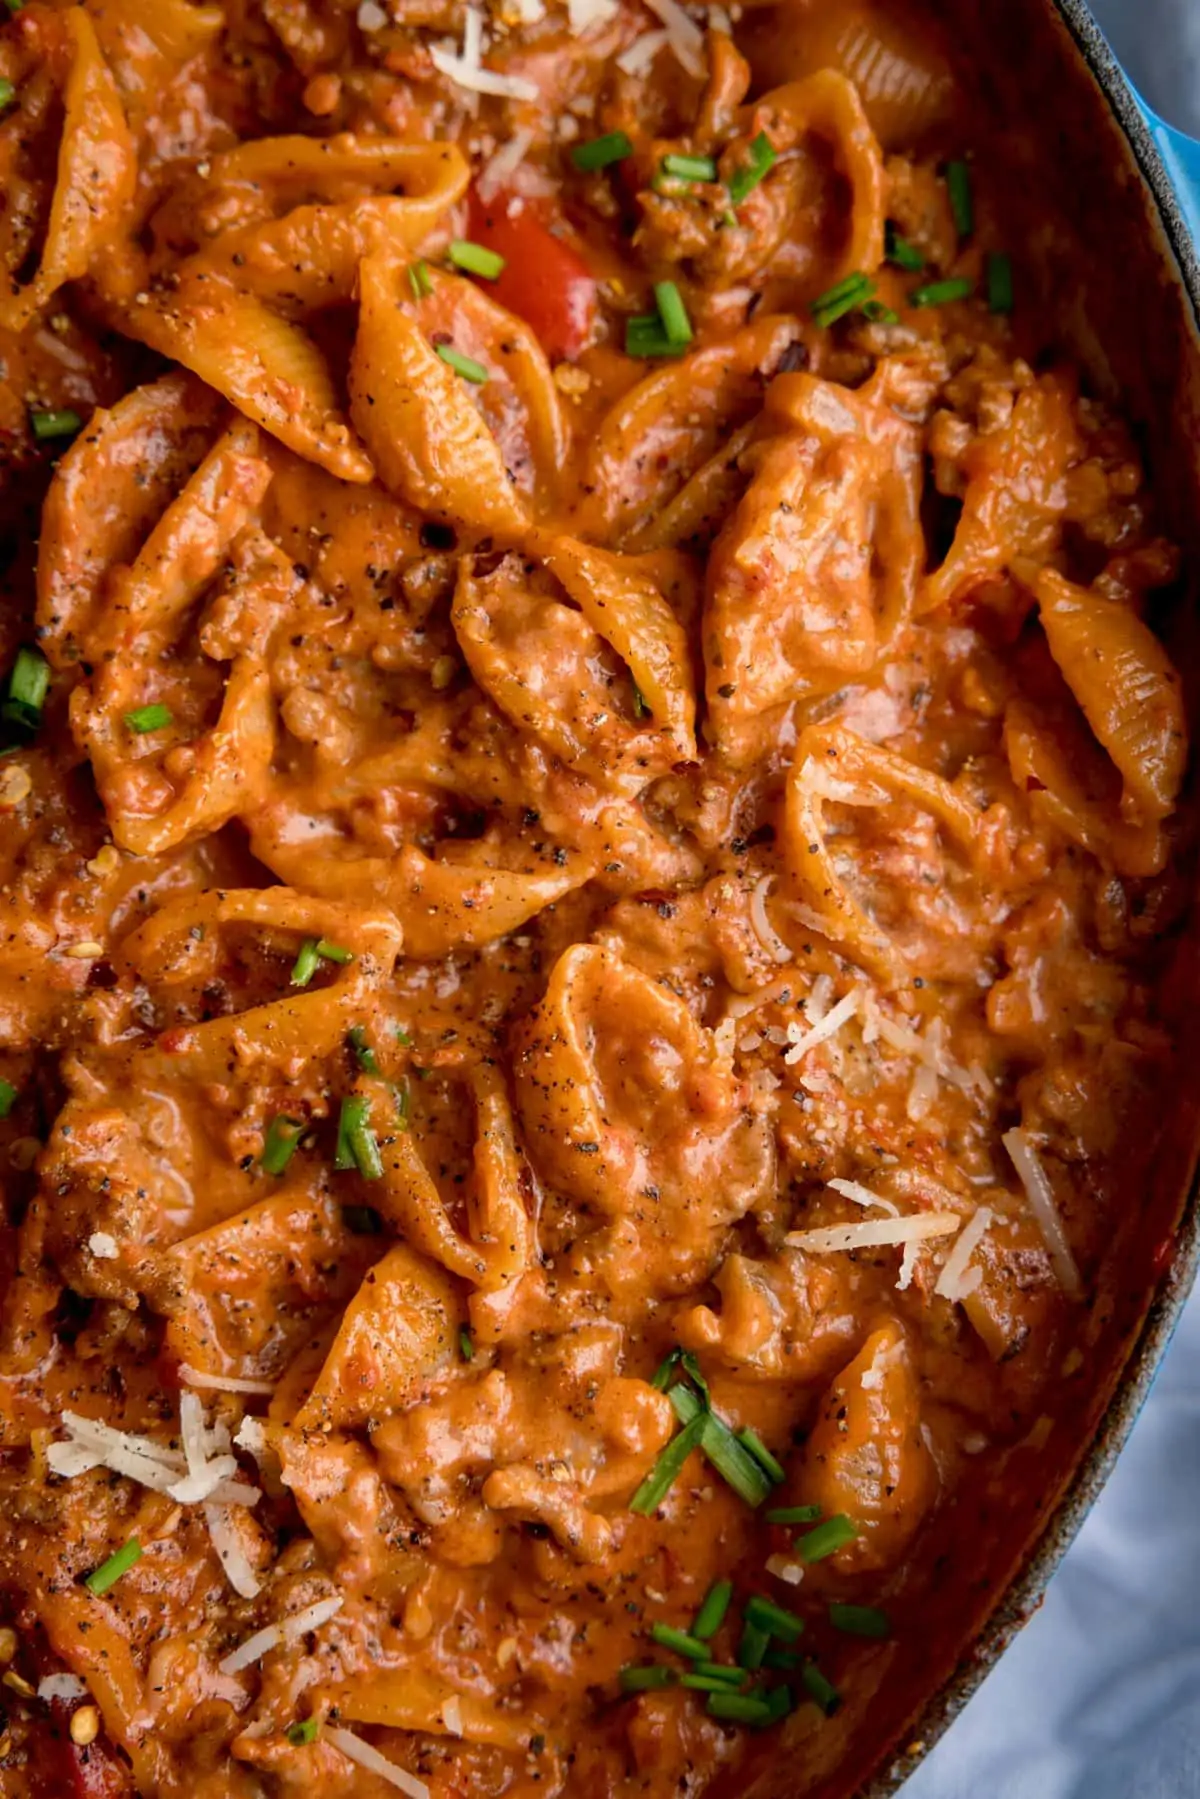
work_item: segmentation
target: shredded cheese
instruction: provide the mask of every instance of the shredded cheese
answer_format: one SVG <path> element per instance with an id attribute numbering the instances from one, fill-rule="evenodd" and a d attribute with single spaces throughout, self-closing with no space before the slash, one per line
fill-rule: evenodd
<path id="1" fill-rule="evenodd" d="M 533 141 L 533 131 L 522 129 L 513 133 L 512 137 L 494 153 L 481 170 L 476 183 L 478 194 L 485 203 L 489 203 L 509 182 L 524 159 Z"/>
<path id="2" fill-rule="evenodd" d="M 919 1213 L 895 1219 L 871 1220 L 789 1233 L 784 1240 L 788 1246 L 816 1253 L 831 1253 L 875 1247 L 896 1246 L 952 1234 L 958 1230 L 961 1221 L 956 1213 Z"/>
<path id="3" fill-rule="evenodd" d="M 911 1239 L 904 1247 L 897 1279 L 895 1285 L 898 1291 L 907 1291 L 911 1285 L 916 1269 L 920 1245 Z"/>
<path id="4" fill-rule="evenodd" d="M 619 10 L 618 0 L 567 0 L 570 30 L 574 36 L 582 36 L 611 22 Z"/>
<path id="5" fill-rule="evenodd" d="M 117 1259 L 119 1252 L 119 1247 L 117 1241 L 111 1234 L 104 1232 L 94 1232 L 88 1240 L 88 1249 L 95 1259 L 106 1260 Z"/>
<path id="6" fill-rule="evenodd" d="M 827 1183 L 831 1190 L 865 1208 L 877 1208 L 894 1217 L 899 1216 L 898 1208 L 892 1201 L 876 1194 L 862 1184 L 836 1177 Z"/>
<path id="7" fill-rule="evenodd" d="M 441 1706 L 441 1717 L 447 1731 L 451 1734 L 459 1737 L 463 1736 L 463 1722 L 461 1706 L 461 1701 L 456 1694 L 444 1700 Z"/>
<path id="8" fill-rule="evenodd" d="M 205 1521 L 214 1550 L 234 1591 L 244 1598 L 254 1599 L 261 1590 L 261 1584 L 245 1553 L 229 1507 L 209 1502 L 203 1506 Z"/>
<path id="9" fill-rule="evenodd" d="M 194 1395 L 184 1395 L 181 1401 L 181 1432 L 185 1445 L 184 1454 L 146 1438 L 69 1411 L 62 1413 L 62 1423 L 69 1440 L 51 1444 L 46 1453 L 50 1471 L 64 1478 L 73 1478 L 102 1466 L 187 1505 L 211 1499 L 228 1504 L 255 1505 L 261 1496 L 259 1490 L 229 1477 L 237 1472 L 236 1459 L 226 1453 L 210 1458 L 201 1405 Z M 182 1404 L 189 1398 L 199 1413 Z"/>
<path id="10" fill-rule="evenodd" d="M 750 907 L 751 924 L 763 950 L 778 963 L 793 961 L 793 953 L 771 924 L 766 908 L 766 899 L 776 878 L 771 874 L 765 874 L 756 884 L 751 896 Z"/>
<path id="11" fill-rule="evenodd" d="M 255 1633 L 224 1657 L 218 1664 L 218 1671 L 225 1675 L 235 1674 L 259 1660 L 277 1646 L 292 1644 L 309 1631 L 314 1630 L 330 1620 L 342 1607 L 344 1600 L 339 1597 L 316 1602 L 275 1625 L 270 1625 Z"/>
<path id="12" fill-rule="evenodd" d="M 242 1421 L 233 1439 L 234 1444 L 248 1453 L 257 1460 L 266 1452 L 268 1445 L 265 1428 L 261 1420 L 246 1415 Z"/>
<path id="13" fill-rule="evenodd" d="M 678 61 L 688 74 L 702 80 L 707 73 L 703 34 L 676 0 L 645 0 L 648 9 L 660 19 L 667 32 L 667 40 Z"/>
<path id="14" fill-rule="evenodd" d="M 259 1380 L 220 1376 L 203 1372 L 185 1363 L 179 1366 L 179 1376 L 189 1387 L 237 1394 L 271 1396 L 275 1390 L 274 1383 Z"/>
<path id="15" fill-rule="evenodd" d="M 71 1673 L 58 1673 L 42 1678 L 37 1687 L 37 1697 L 44 1702 L 59 1701 L 70 1703 L 83 1698 L 87 1695 L 88 1689 L 84 1682 Z"/>
<path id="16" fill-rule="evenodd" d="M 350 1760 L 369 1770 L 413 1799 L 430 1799 L 430 1789 L 425 1783 L 386 1758 L 357 1735 L 339 1726 L 326 1726 L 323 1738 Z"/>
<path id="17" fill-rule="evenodd" d="M 791 1046 L 784 1055 L 784 1062 L 789 1065 L 797 1064 L 816 1045 L 833 1037 L 855 1015 L 860 1003 L 861 989 L 855 988 L 847 994 L 816 1024 L 805 1032 L 796 1024 L 788 1025 L 788 1034 Z"/>
<path id="18" fill-rule="evenodd" d="M 935 1287 L 935 1294 L 956 1303 L 969 1295 L 981 1278 L 978 1271 L 970 1278 L 967 1272 L 972 1256 L 991 1224 L 993 1215 L 989 1207 L 981 1206 L 965 1226 L 952 1247 Z"/>
<path id="19" fill-rule="evenodd" d="M 343 1608 L 344 1600 L 340 1596 L 315 1602 L 283 1621 L 282 1629 L 283 1640 L 288 1643 L 294 1642 L 309 1631 L 316 1630 L 329 1621 Z"/>
<path id="20" fill-rule="evenodd" d="M 622 72 L 633 77 L 639 77 L 646 74 L 661 50 L 667 47 L 669 35 L 665 29 L 651 31 L 641 35 L 625 50 L 616 57 L 616 64 Z"/>
<path id="21" fill-rule="evenodd" d="M 503 74 L 483 68 L 481 59 L 483 48 L 483 17 L 476 7 L 468 7 L 465 12 L 462 50 L 459 54 L 440 45 L 431 45 L 429 53 L 434 67 L 457 85 L 472 93 L 519 100 L 537 100 L 539 93 L 536 84 L 523 77 Z"/>
<path id="22" fill-rule="evenodd" d="M 1025 1190 L 1060 1285 L 1069 1298 L 1077 1301 L 1082 1298 L 1083 1288 L 1078 1266 L 1068 1243 L 1062 1221 L 1046 1171 L 1022 1128 L 1014 1128 L 1003 1135 L 1002 1140 Z"/>

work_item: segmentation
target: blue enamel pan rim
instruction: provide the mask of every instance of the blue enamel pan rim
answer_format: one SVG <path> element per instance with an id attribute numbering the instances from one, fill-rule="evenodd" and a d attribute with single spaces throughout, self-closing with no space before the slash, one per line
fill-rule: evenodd
<path id="1" fill-rule="evenodd" d="M 1048 1583 L 1100 1493 L 1146 1401 L 1200 1269 L 1200 1189 L 1194 1181 L 1179 1224 L 1172 1261 L 1152 1301 L 1103 1422 L 1023 1572 L 1006 1593 L 963 1663 L 909 1732 L 911 1748 L 895 1757 L 861 1789 L 860 1799 L 895 1799 L 902 1785 L 974 1695 L 1014 1636 L 1040 1603 Z M 1171 128 L 1136 94 L 1084 0 L 1052 0 L 1107 100 L 1148 188 L 1200 328 L 1200 144 Z"/>

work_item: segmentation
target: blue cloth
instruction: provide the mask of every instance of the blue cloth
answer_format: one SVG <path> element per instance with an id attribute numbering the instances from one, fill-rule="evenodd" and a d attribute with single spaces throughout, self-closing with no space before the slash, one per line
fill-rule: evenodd
<path id="1" fill-rule="evenodd" d="M 965 1711 L 903 1790 L 903 1799 L 1200 1799 L 1200 1385 L 1200 1291 L 1188 1307 L 1161 1375 L 1107 1487 L 1050 1585 L 1045 1602 Z M 1200 0 L 1092 0 L 1095 13 L 1143 98 L 1170 124 L 1200 135 Z M 1200 157 L 1195 155 L 1196 195 L 1200 200 Z"/>

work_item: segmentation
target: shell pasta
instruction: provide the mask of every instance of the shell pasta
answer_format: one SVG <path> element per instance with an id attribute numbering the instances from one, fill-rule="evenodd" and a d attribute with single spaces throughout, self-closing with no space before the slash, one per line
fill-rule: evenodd
<path id="1" fill-rule="evenodd" d="M 944 45 L 914 0 L 713 6 L 637 0 L 11 0 L 0 30 L 0 373 L 3 692 L 0 696 L 0 1511 L 0 1790 L 14 1799 L 567 1799 L 659 1799 L 786 1790 L 837 1799 L 899 1740 L 927 1667 L 960 1652 L 1007 1563 L 997 1512 L 1052 1490 L 1128 1243 L 1177 1051 L 1169 980 L 1186 899 L 1188 716 L 1166 629 L 1180 573 L 1129 429 L 1043 330 L 1016 234 Z"/>

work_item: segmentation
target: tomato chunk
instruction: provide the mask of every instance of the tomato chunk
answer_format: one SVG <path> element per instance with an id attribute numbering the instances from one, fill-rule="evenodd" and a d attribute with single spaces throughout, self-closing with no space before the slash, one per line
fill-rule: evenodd
<path id="1" fill-rule="evenodd" d="M 593 340 L 598 316 L 598 285 L 579 250 L 562 234 L 570 231 L 551 207 L 527 200 L 513 217 L 508 214 L 509 195 L 501 194 L 486 205 L 473 191 L 470 212 L 470 237 L 504 257 L 506 266 L 489 291 L 533 329 L 552 361 L 575 358 Z"/>

